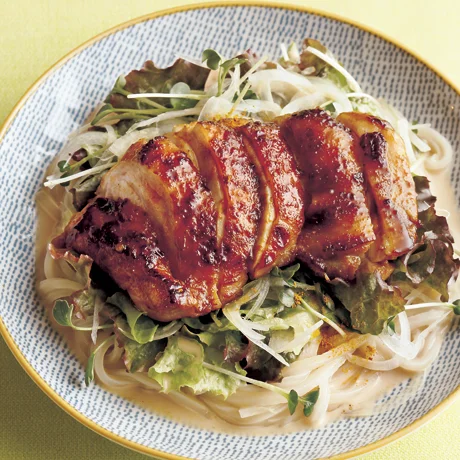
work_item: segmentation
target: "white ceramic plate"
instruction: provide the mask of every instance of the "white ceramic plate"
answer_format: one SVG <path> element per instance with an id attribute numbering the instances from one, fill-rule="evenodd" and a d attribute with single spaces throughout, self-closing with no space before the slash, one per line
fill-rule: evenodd
<path id="1" fill-rule="evenodd" d="M 0 330 L 16 356 L 32 377 L 52 399 L 86 425 L 104 435 L 129 447 L 165 458 L 187 457 L 224 460 L 241 458 L 280 459 L 303 459 L 364 453 L 408 432 L 452 401 L 460 380 L 460 334 L 449 333 L 440 356 L 429 372 L 424 390 L 408 402 L 389 412 L 366 418 L 342 420 L 323 429 L 280 436 L 244 437 L 214 433 L 187 427 L 148 412 L 94 385 L 88 389 L 84 388 L 82 367 L 65 346 L 64 341 L 51 326 L 37 298 L 34 285 L 34 249 L 36 222 L 34 196 L 41 186 L 46 168 L 71 131 L 80 125 L 97 103 L 104 99 L 118 76 L 142 65 L 145 60 L 152 59 L 159 65 L 169 64 L 177 54 L 199 57 L 203 49 L 212 47 L 229 56 L 249 47 L 261 54 L 279 55 L 279 43 L 311 37 L 321 40 L 339 57 L 368 93 L 385 97 L 389 102 L 402 109 L 408 118 L 431 123 L 449 139 L 457 152 L 460 141 L 460 96 L 454 88 L 419 60 L 394 44 L 362 28 L 334 19 L 303 11 L 278 7 L 242 6 L 212 7 L 179 10 L 154 15 L 121 26 L 92 40 L 61 61 L 30 90 L 7 121 L 1 134 L 0 165 Z M 458 198 L 460 194 L 460 156 L 456 155 L 451 177 Z M 402 385 L 392 392 L 393 398 L 403 389 Z"/>

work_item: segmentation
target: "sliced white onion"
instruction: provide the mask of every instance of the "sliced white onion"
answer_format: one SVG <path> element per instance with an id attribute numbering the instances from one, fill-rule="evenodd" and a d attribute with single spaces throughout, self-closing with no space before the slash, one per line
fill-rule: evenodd
<path id="1" fill-rule="evenodd" d="M 430 127 L 420 126 L 418 133 L 420 138 L 425 141 L 431 148 L 432 154 L 427 156 L 425 162 L 425 167 L 432 171 L 437 171 L 447 168 L 452 161 L 453 155 L 453 150 L 451 145 L 445 137 L 437 131 Z"/>
<path id="2" fill-rule="evenodd" d="M 254 87 L 252 88 L 258 95 L 261 101 L 274 102 L 273 96 L 271 90 L 270 82 L 268 81 L 263 81 L 263 80 L 259 83 L 257 91 Z"/>
<path id="3" fill-rule="evenodd" d="M 212 120 L 217 117 L 226 117 L 228 113 L 232 110 L 233 104 L 229 100 L 219 97 L 213 96 L 207 100 L 201 111 L 199 115 L 199 121 Z"/>
<path id="4" fill-rule="evenodd" d="M 91 334 L 91 338 L 93 342 L 93 344 L 96 344 L 99 324 L 99 314 L 102 309 L 104 305 L 104 303 L 99 296 L 96 296 L 94 304 L 93 320 Z"/>
<path id="5" fill-rule="evenodd" d="M 117 135 L 113 126 L 109 125 L 103 125 L 102 127 L 106 129 L 107 133 L 107 140 L 106 145 L 110 145 L 117 139 Z"/>
<path id="6" fill-rule="evenodd" d="M 273 102 L 261 100 L 244 100 L 236 107 L 236 111 L 241 112 L 257 113 L 262 112 L 268 112 L 273 113 L 275 117 L 282 113 L 281 107 L 277 104 Z"/>
<path id="7" fill-rule="evenodd" d="M 289 61 L 288 51 L 287 50 L 287 45 L 286 47 L 285 43 L 280 43 L 280 47 L 282 56 L 285 61 Z"/>
<path id="8" fill-rule="evenodd" d="M 431 126 L 431 124 L 429 123 L 424 123 L 422 124 L 412 124 L 410 127 L 410 128 L 412 131 L 421 129 L 422 128 L 430 128 Z"/>
<path id="9" fill-rule="evenodd" d="M 263 85 L 270 84 L 277 82 L 286 85 L 290 85 L 295 90 L 302 90 L 310 93 L 312 89 L 312 85 L 307 78 L 296 73 L 287 71 L 281 67 L 277 67 L 276 69 L 268 69 L 259 71 L 249 76 L 249 80 L 255 92 L 258 93 Z"/>
<path id="10" fill-rule="evenodd" d="M 417 135 L 414 133 L 412 129 L 410 129 L 408 133 L 410 141 L 421 153 L 425 153 L 430 151 L 431 149 L 432 148 Z"/>
<path id="11" fill-rule="evenodd" d="M 143 127 L 149 126 L 155 123 L 158 123 L 162 121 L 189 116 L 198 115 L 201 109 L 198 107 L 191 108 L 180 110 L 169 111 L 146 120 L 141 121 L 132 125 L 128 131 L 128 133 Z"/>
<path id="12" fill-rule="evenodd" d="M 264 336 L 256 332 L 248 323 L 250 322 L 242 319 L 240 315 L 238 309 L 232 306 L 228 307 L 228 306 L 222 309 L 224 314 L 231 323 L 249 340 L 254 343 L 258 347 L 263 349 L 284 365 L 289 367 L 289 364 L 280 354 L 276 352 L 270 347 L 263 342 Z"/>
<path id="13" fill-rule="evenodd" d="M 321 105 L 327 99 L 324 94 L 318 93 L 314 93 L 309 95 L 308 95 L 297 98 L 293 100 L 282 109 L 281 114 L 282 115 L 293 113 L 298 111 L 312 109 L 317 107 Z"/>
<path id="14" fill-rule="evenodd" d="M 138 131 L 127 132 L 125 135 L 119 138 L 109 147 L 109 151 L 116 155 L 120 159 L 124 155 L 131 145 L 141 139 L 152 139 L 160 134 L 158 128 L 151 128 Z"/>
<path id="15" fill-rule="evenodd" d="M 323 95 L 325 99 L 331 99 L 337 111 L 339 108 L 338 113 L 345 112 L 352 112 L 353 110 L 352 104 L 347 96 L 347 94 L 331 82 L 325 79 L 318 77 L 308 77 L 309 81 L 313 84 L 316 91 Z M 336 104 L 341 104 L 337 107 Z"/>
<path id="16" fill-rule="evenodd" d="M 231 76 L 230 84 L 226 90 L 224 91 L 220 97 L 230 102 L 232 101 L 235 95 L 239 90 L 240 86 L 240 64 L 236 65 Z"/>
<path id="17" fill-rule="evenodd" d="M 270 282 L 268 277 L 265 277 L 260 279 L 261 284 L 260 288 L 260 292 L 256 300 L 246 315 L 246 319 L 250 319 L 261 306 L 265 300 L 267 296 L 268 292 L 270 288 Z"/>
<path id="18" fill-rule="evenodd" d="M 63 148 L 60 153 L 60 157 L 64 157 L 74 153 L 86 145 L 106 146 L 108 140 L 108 136 L 107 132 L 92 131 L 89 131 L 79 134 L 71 139 Z"/>
<path id="19" fill-rule="evenodd" d="M 171 336 L 177 332 L 179 330 L 180 330 L 183 325 L 184 324 L 180 321 L 172 321 L 174 322 L 170 323 L 167 327 L 163 328 L 161 333 L 157 334 L 158 333 L 155 333 L 154 338 L 154 340 L 158 340 L 166 338 Z"/>
<path id="20" fill-rule="evenodd" d="M 415 154 L 412 147 L 412 143 L 409 137 L 409 132 L 411 132 L 409 129 L 409 124 L 406 118 L 401 118 L 397 121 L 397 125 L 396 125 L 398 133 L 403 140 L 405 147 L 406 153 L 409 159 L 411 165 L 415 163 L 416 159 Z"/>
<path id="21" fill-rule="evenodd" d="M 306 307 L 311 314 L 317 317 L 326 323 L 335 330 L 343 337 L 347 336 L 346 335 L 346 334 L 341 327 L 336 324 L 336 323 L 320 313 L 314 309 L 304 301 L 302 299 L 302 304 Z"/>
<path id="22" fill-rule="evenodd" d="M 288 47 L 287 51 L 288 55 L 290 61 L 297 64 L 300 63 L 301 58 L 300 55 L 297 45 L 295 42 L 291 42 L 291 43 Z"/>
<path id="23" fill-rule="evenodd" d="M 284 352 L 288 352 L 303 348 L 310 339 L 313 333 L 317 330 L 323 325 L 323 321 L 319 321 L 311 327 L 305 330 L 304 332 L 296 334 L 295 338 L 288 342 L 280 343 L 278 348 L 274 347 L 273 348 L 276 352 L 280 353 Z"/>
<path id="24" fill-rule="evenodd" d="M 420 352 L 424 345 L 425 339 L 428 335 L 441 321 L 445 319 L 449 312 L 442 315 L 419 334 L 417 338 L 412 343 L 408 338 L 410 335 L 410 326 L 405 312 L 404 312 L 397 316 L 400 320 L 401 330 L 401 335 L 391 334 L 385 329 L 379 336 L 386 346 L 397 355 L 409 361 L 415 359 Z"/>
<path id="25" fill-rule="evenodd" d="M 409 317 L 410 326 L 413 331 L 419 328 L 428 326 L 437 321 L 445 315 L 451 313 L 451 311 L 446 312 L 445 310 L 435 309 L 431 309 L 421 313 L 413 315 Z"/>

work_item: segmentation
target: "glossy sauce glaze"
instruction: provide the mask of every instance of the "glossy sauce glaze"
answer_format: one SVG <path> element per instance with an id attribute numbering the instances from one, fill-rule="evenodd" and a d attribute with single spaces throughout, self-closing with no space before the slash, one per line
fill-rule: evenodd
<path id="1" fill-rule="evenodd" d="M 246 123 L 237 129 L 242 133 L 246 148 L 260 181 L 259 192 L 262 210 L 255 250 L 250 265 L 250 273 L 253 278 L 257 278 L 270 272 L 273 267 L 286 265 L 294 259 L 298 236 L 304 223 L 304 210 L 303 189 L 298 170 L 294 158 L 280 134 L 280 129 L 276 124 Z"/>
<path id="2" fill-rule="evenodd" d="M 305 194 L 305 224 L 298 241 L 297 255 L 319 274 L 326 272 L 330 278 L 337 276 L 347 279 L 352 279 L 370 245 L 376 238 L 370 215 L 370 207 L 365 198 L 365 187 L 362 165 L 360 161 L 360 149 L 352 135 L 346 128 L 324 112 L 318 109 L 287 116 L 281 123 L 281 133 L 293 152 L 297 152 L 296 157 L 301 172 Z"/>
<path id="3" fill-rule="evenodd" d="M 247 281 L 248 261 L 252 256 L 260 213 L 260 203 L 258 193 L 258 178 L 249 159 L 241 137 L 235 130 L 223 123 L 215 122 L 203 122 L 187 125 L 181 130 L 176 132 L 175 136 L 188 144 L 194 153 L 203 176 L 216 200 L 222 199 L 218 206 L 221 214 L 222 232 L 220 251 L 221 269 L 219 284 L 219 291 L 222 302 L 226 303 L 240 293 L 242 285 Z"/>

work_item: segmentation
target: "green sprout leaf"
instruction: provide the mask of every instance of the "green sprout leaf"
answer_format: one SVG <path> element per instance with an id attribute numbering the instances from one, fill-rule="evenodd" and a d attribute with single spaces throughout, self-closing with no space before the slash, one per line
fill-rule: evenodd
<path id="1" fill-rule="evenodd" d="M 327 104 L 324 108 L 324 110 L 330 113 L 334 113 L 335 112 L 335 108 L 333 104 L 334 103 L 331 103 Z"/>
<path id="2" fill-rule="evenodd" d="M 388 320 L 388 322 L 387 324 L 389 329 L 395 333 L 395 324 L 394 322 L 395 316 L 391 316 Z"/>
<path id="3" fill-rule="evenodd" d="M 460 299 L 458 299 L 453 302 L 453 306 L 454 305 L 453 311 L 455 315 L 460 315 Z"/>
<path id="4" fill-rule="evenodd" d="M 170 99 L 172 107 L 176 110 L 181 110 L 194 107 L 197 103 L 199 101 L 195 99 L 179 98 L 172 98 Z M 178 82 L 171 87 L 170 94 L 178 94 L 182 95 L 191 94 L 191 89 L 189 85 L 183 82 Z"/>
<path id="5" fill-rule="evenodd" d="M 57 323 L 63 326 L 70 327 L 75 330 L 80 331 L 92 331 L 92 327 L 83 327 L 75 326 L 72 321 L 72 317 L 74 308 L 74 305 L 62 299 L 58 299 L 55 303 L 53 310 L 53 316 Z M 98 327 L 98 330 L 113 328 L 113 324 L 105 324 Z"/>
<path id="6" fill-rule="evenodd" d="M 206 63 L 207 67 L 213 70 L 218 70 L 220 64 L 222 60 L 222 58 L 218 52 L 212 49 L 207 49 L 203 51 L 202 56 L 202 62 Z"/>
<path id="7" fill-rule="evenodd" d="M 222 95 L 223 83 L 229 71 L 237 65 L 247 62 L 247 58 L 235 57 L 228 60 L 224 61 L 221 55 L 216 51 L 212 49 L 206 49 L 202 54 L 202 62 L 206 62 L 206 64 L 210 69 L 214 70 L 218 70 L 218 76 L 217 80 L 218 84 L 217 96 Z"/>
<path id="8" fill-rule="evenodd" d="M 73 305 L 64 300 L 59 299 L 55 303 L 53 310 L 53 314 L 54 318 L 60 325 L 69 327 L 73 327 L 72 321 Z"/>
<path id="9" fill-rule="evenodd" d="M 288 406 L 290 414 L 293 415 L 297 407 L 299 401 L 299 397 L 297 392 L 295 390 L 291 390 L 289 393 L 288 400 L 287 398 L 288 404 Z"/>
<path id="10" fill-rule="evenodd" d="M 69 171 L 69 170 L 71 166 L 66 160 L 62 160 L 57 163 L 57 165 L 60 171 L 61 172 L 63 173 Z"/>
<path id="11" fill-rule="evenodd" d="M 89 357 L 86 365 L 85 372 L 85 385 L 89 387 L 90 383 L 94 380 L 94 363 L 96 355 L 99 351 L 107 342 L 111 340 L 113 341 L 115 336 L 111 335 L 95 348 Z"/>
<path id="12" fill-rule="evenodd" d="M 225 79 L 226 76 L 229 70 L 230 70 L 236 66 L 244 63 L 248 60 L 243 58 L 234 57 L 222 63 L 220 66 L 222 70 L 223 75 L 222 79 Z"/>
<path id="13" fill-rule="evenodd" d="M 222 93 L 223 85 L 223 83 L 229 71 L 237 65 L 243 64 L 248 60 L 243 58 L 234 57 L 234 58 L 228 60 L 222 63 L 219 68 L 218 83 L 218 90 L 217 94 L 219 97 Z"/>
<path id="14" fill-rule="evenodd" d="M 320 391 L 319 388 L 317 388 L 311 391 L 302 398 L 301 397 L 301 401 L 304 405 L 304 409 L 303 412 L 305 417 L 309 417 L 312 413 L 315 405 L 318 400 Z"/>

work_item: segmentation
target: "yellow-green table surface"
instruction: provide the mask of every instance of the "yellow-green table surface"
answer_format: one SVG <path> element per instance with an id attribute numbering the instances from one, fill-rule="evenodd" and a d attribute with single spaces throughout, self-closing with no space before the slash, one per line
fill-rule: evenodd
<path id="1" fill-rule="evenodd" d="M 84 41 L 114 25 L 144 14 L 194 2 L 183 0 L 0 0 L 0 125 L 17 101 L 32 83 L 57 60 Z M 74 420 L 45 396 L 23 371 L 0 338 L 0 458 L 9 460 L 24 459 L 106 460 L 140 459 L 145 457 L 115 444 L 97 435 Z M 284 3 L 308 6 L 339 14 L 383 32 L 421 55 L 458 86 L 460 85 L 460 0 L 454 0 L 358 0 L 301 1 L 292 0 Z M 417 431 L 398 441 L 366 456 L 367 460 L 388 459 L 460 459 L 460 400 L 441 415 Z"/>

